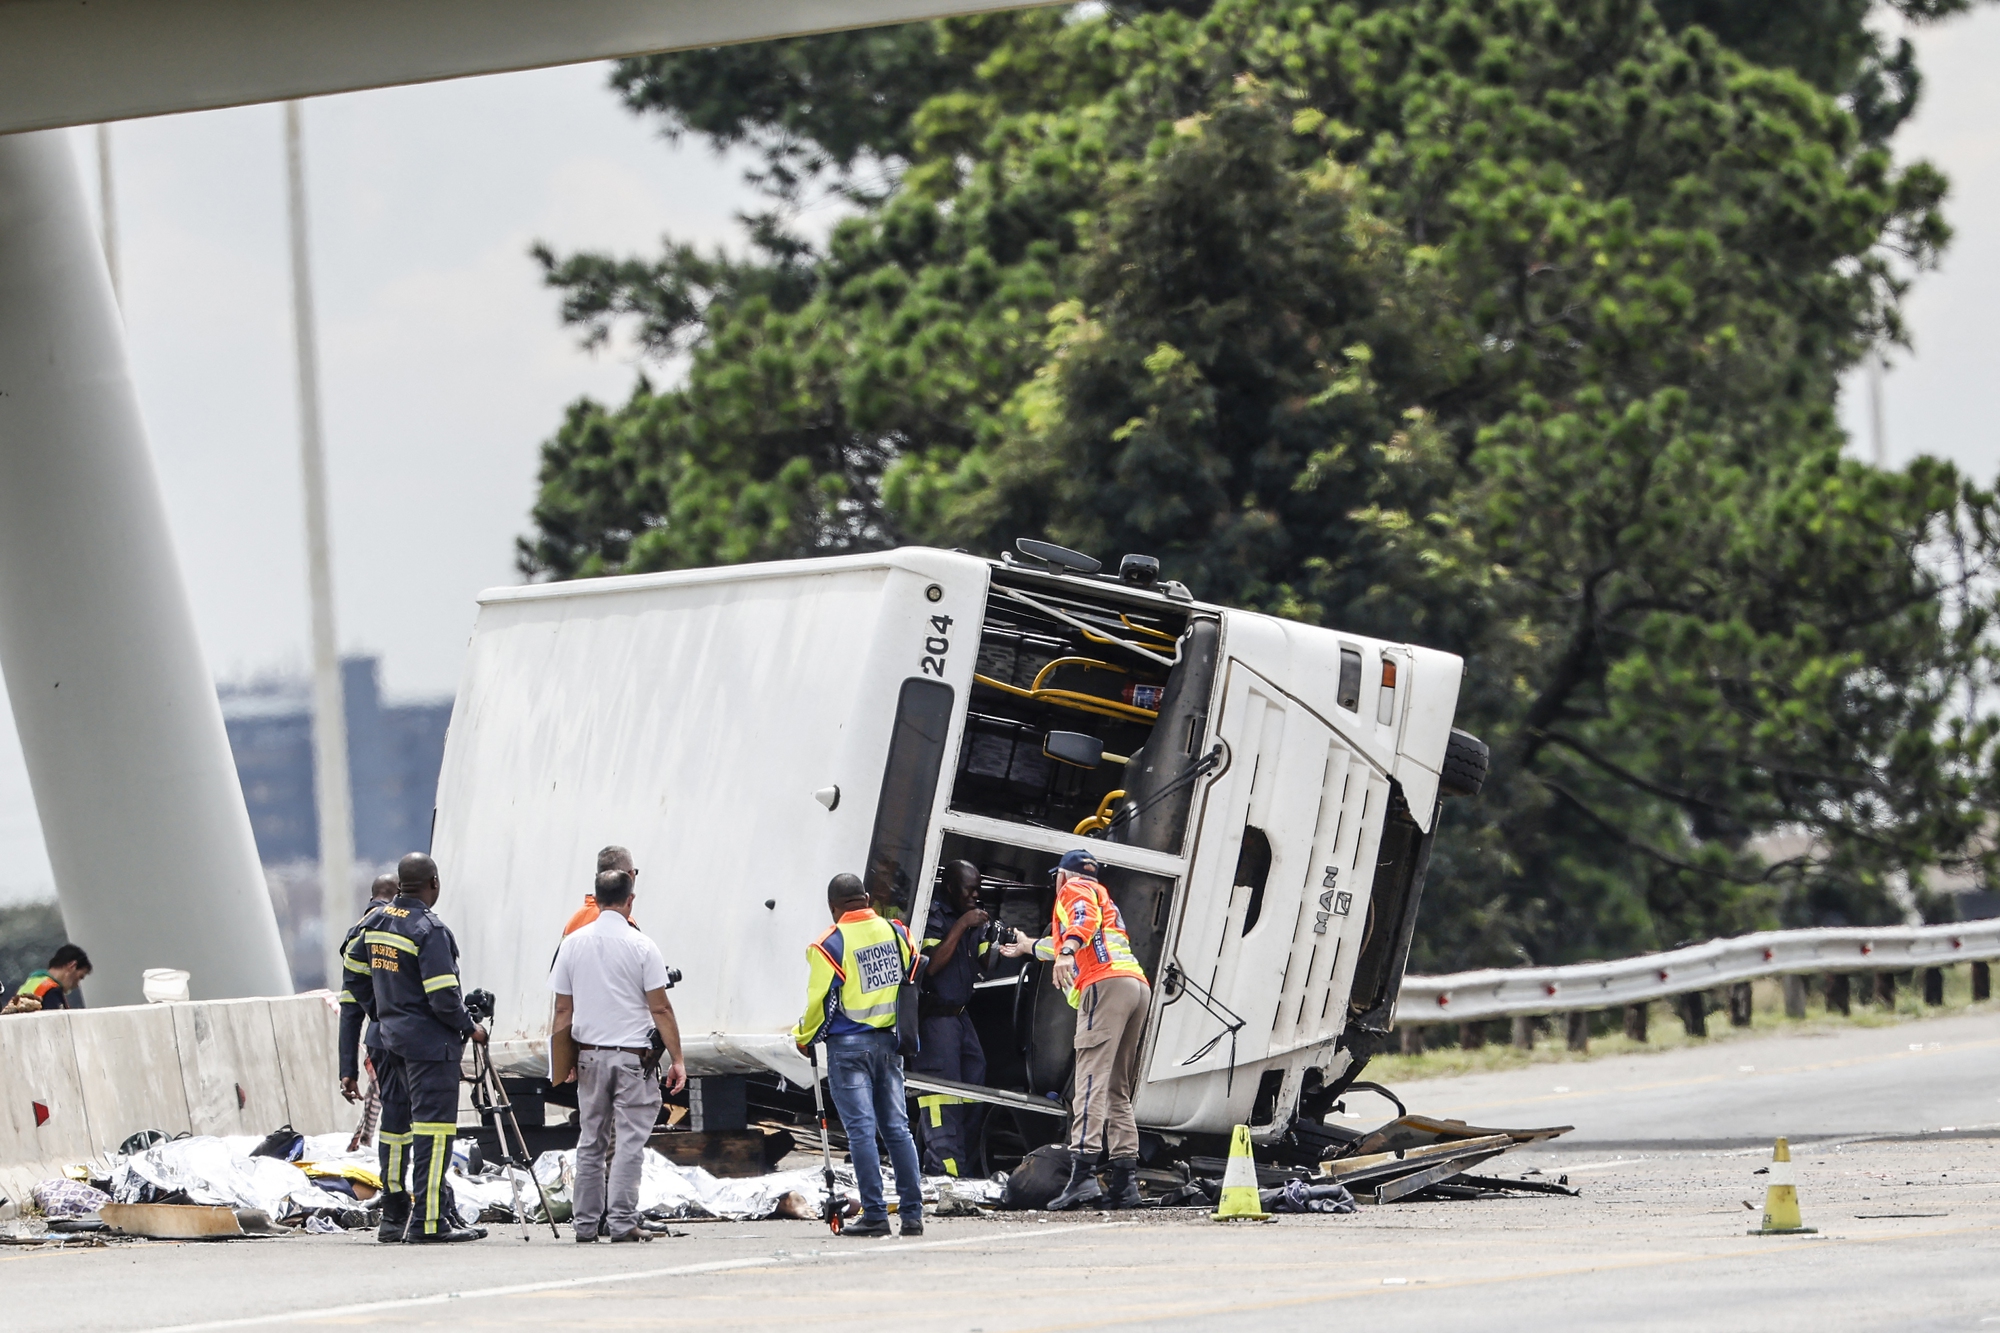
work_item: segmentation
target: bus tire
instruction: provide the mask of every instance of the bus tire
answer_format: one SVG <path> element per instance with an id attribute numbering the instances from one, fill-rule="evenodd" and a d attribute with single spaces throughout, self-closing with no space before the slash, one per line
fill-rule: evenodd
<path id="1" fill-rule="evenodd" d="M 1480 793 L 1489 770 L 1489 750 L 1484 742 L 1462 730 L 1454 728 L 1450 734 L 1440 776 L 1440 788 L 1446 795 L 1473 797 Z"/>

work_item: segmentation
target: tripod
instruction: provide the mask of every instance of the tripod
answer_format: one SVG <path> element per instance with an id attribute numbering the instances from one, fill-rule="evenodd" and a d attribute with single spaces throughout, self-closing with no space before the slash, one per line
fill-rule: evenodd
<path id="1" fill-rule="evenodd" d="M 533 1182 L 553 1236 L 560 1241 L 560 1233 L 541 1182 L 534 1174 L 531 1155 L 509 1098 L 499 1077 L 492 1066 L 485 1042 L 475 1045 L 475 1073 L 473 1081 L 472 1103 L 483 1114 L 491 1113 L 501 1150 L 501 1159 L 517 1170 L 510 1171 L 515 1219 L 524 1229 L 528 1225 L 522 1207 L 519 1171 L 525 1171 Z M 511 1127 L 515 1143 L 509 1144 L 507 1132 Z"/>

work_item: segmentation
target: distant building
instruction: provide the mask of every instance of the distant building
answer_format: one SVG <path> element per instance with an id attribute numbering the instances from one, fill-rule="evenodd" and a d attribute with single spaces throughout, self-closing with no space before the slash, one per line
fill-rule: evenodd
<path id="1" fill-rule="evenodd" d="M 308 678 L 269 678 L 219 687 L 220 702 L 260 857 L 265 868 L 296 983 L 303 989 L 321 984 L 318 872 L 319 846 L 312 745 L 312 691 Z M 363 883 L 406 852 L 429 849 L 433 806 L 452 701 L 384 704 L 375 656 L 342 659 L 357 877 Z"/>

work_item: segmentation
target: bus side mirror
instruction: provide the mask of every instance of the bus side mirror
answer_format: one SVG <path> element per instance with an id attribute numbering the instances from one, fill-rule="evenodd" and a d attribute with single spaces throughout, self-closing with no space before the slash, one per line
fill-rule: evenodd
<path id="1" fill-rule="evenodd" d="M 1086 769 L 1095 769 L 1103 759 L 1103 744 L 1100 739 L 1085 734 L 1065 731 L 1051 731 L 1045 736 L 1043 752 L 1046 756 L 1059 762 Z"/>

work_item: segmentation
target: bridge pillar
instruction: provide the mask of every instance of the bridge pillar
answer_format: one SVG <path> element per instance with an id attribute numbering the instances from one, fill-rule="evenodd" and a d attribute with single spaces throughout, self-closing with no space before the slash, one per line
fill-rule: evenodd
<path id="1" fill-rule="evenodd" d="M 185 967 L 195 999 L 290 993 L 290 978 L 209 671 L 197 637 L 127 362 L 121 321 L 65 131 L 0 135 L 0 657 L 67 929 L 96 965 L 85 992 L 91 1004 L 139 1003 L 141 968 Z"/>

